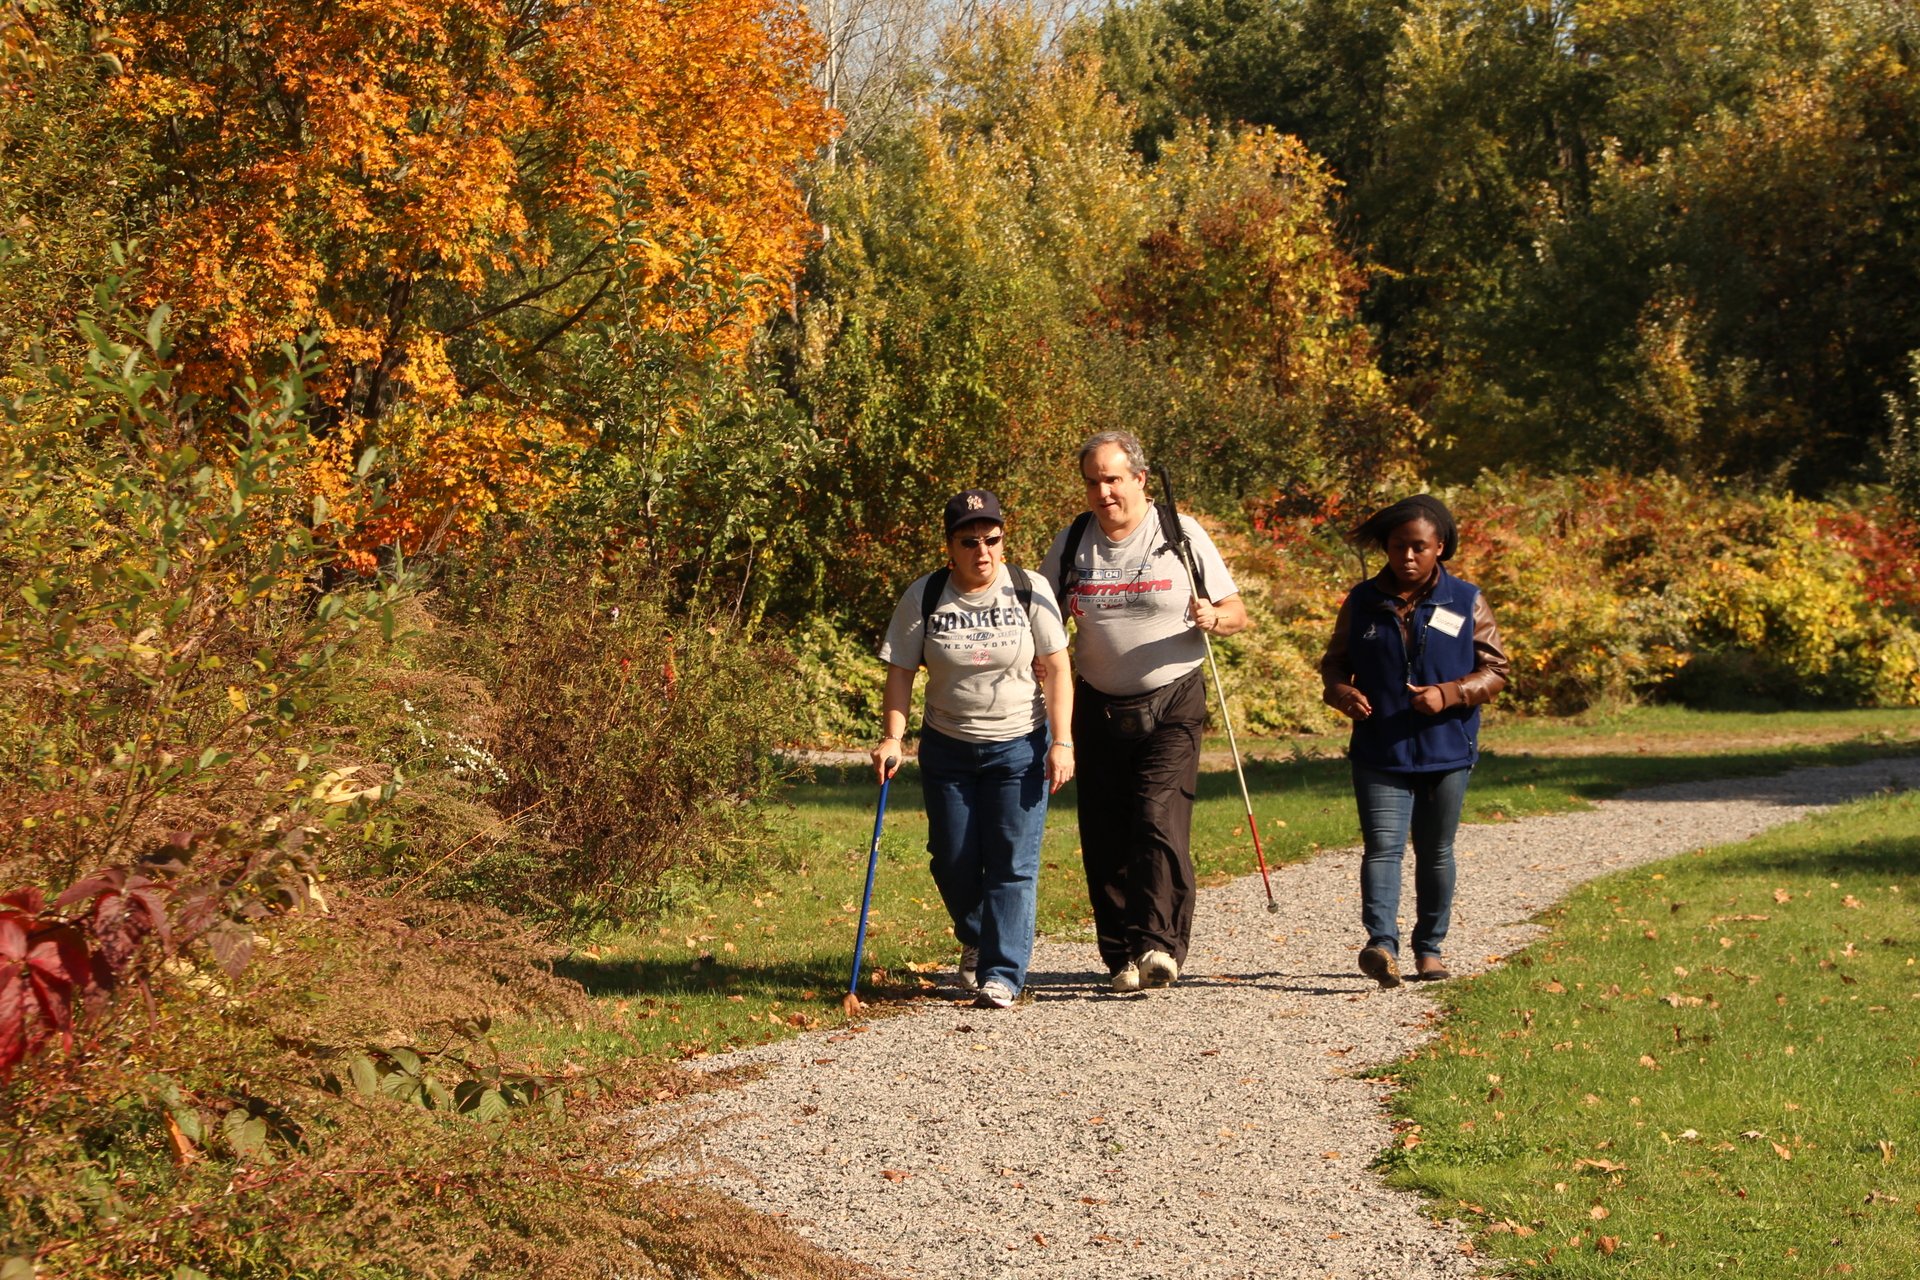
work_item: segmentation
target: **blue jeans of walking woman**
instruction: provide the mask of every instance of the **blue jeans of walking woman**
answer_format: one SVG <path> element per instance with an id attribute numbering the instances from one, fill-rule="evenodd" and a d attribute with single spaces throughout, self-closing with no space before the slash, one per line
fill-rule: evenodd
<path id="1" fill-rule="evenodd" d="M 961 945 L 979 947 L 978 981 L 1000 983 L 1016 994 L 1023 988 L 1033 945 L 1040 850 L 1048 801 L 1045 762 L 1049 733 L 1044 725 L 1024 737 L 1003 742 L 969 743 L 923 727 L 919 750 L 919 766 L 929 825 L 930 868 Z"/>
<path id="2" fill-rule="evenodd" d="M 1454 845 L 1471 768 L 1434 773 L 1389 772 L 1354 764 L 1353 779 L 1365 847 L 1361 867 L 1361 913 L 1369 944 L 1398 956 L 1400 939 L 1398 920 L 1405 850 L 1410 836 L 1414 847 L 1416 913 L 1411 942 L 1414 956 L 1440 956 L 1449 927 L 1456 880 Z"/>

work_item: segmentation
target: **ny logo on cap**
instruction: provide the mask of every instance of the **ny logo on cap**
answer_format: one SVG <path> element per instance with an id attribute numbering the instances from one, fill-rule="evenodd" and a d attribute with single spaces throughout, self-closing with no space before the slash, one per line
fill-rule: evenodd
<path id="1" fill-rule="evenodd" d="M 984 508 L 984 502 L 982 498 L 977 495 L 967 495 L 967 508 L 977 510 Z"/>

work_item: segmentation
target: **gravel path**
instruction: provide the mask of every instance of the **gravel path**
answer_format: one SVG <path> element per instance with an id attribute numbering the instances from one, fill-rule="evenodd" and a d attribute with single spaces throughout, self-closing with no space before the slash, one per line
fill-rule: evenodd
<path id="1" fill-rule="evenodd" d="M 763 1079 L 643 1117 L 654 1133 L 698 1123 L 702 1135 L 653 1167 L 657 1173 L 697 1173 L 824 1247 L 899 1277 L 996 1278 L 1437 1277 L 1474 1275 L 1456 1225 L 1431 1223 L 1417 1197 L 1384 1189 L 1366 1166 L 1391 1141 L 1382 1086 L 1356 1077 L 1361 1069 L 1402 1057 L 1429 1036 L 1439 1010 L 1417 984 L 1382 992 L 1350 969 L 1358 937 L 1355 851 L 1344 849 L 1273 873 L 1280 914 L 1267 914 L 1256 875 L 1201 894 L 1187 974 L 1172 990 L 1112 997 L 1091 944 L 1041 943 L 1033 957 L 1032 1000 L 1002 1013 L 940 1003 L 854 1031 L 818 1032 L 708 1061 L 709 1068 L 766 1063 Z M 1480 971 L 1537 935 L 1529 919 L 1585 879 L 1624 867 L 1750 836 L 1831 804 L 1890 786 L 1920 787 L 1920 758 L 1892 758 L 1867 765 L 1656 788 L 1601 803 L 1594 811 L 1463 829 L 1449 965 L 1460 976 Z"/>

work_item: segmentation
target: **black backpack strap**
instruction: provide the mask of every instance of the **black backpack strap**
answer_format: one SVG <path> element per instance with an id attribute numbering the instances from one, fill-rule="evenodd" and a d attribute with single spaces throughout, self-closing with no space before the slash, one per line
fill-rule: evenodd
<path id="1" fill-rule="evenodd" d="M 1034 611 L 1035 607 L 1034 581 L 1036 576 L 1023 568 L 1009 566 L 1010 573 L 1018 602 L 1028 618 L 1030 627 L 1037 635 L 1037 624 Z"/>
<path id="2" fill-rule="evenodd" d="M 923 649 L 930 640 L 930 629 L 931 619 L 945 590 L 950 577 L 950 568 L 943 566 L 929 575 L 923 589 L 921 604 L 923 639 Z"/>
<path id="3" fill-rule="evenodd" d="M 1179 524 L 1179 516 L 1176 509 L 1164 502 L 1155 502 L 1156 513 L 1162 522 L 1162 529 L 1177 529 L 1179 533 L 1179 545 L 1169 544 L 1177 556 L 1181 556 L 1184 563 L 1190 561 L 1194 578 L 1193 586 L 1197 595 L 1212 604 L 1212 598 L 1205 585 L 1204 568 L 1197 555 L 1192 554 L 1191 541 L 1183 525 Z"/>
<path id="4" fill-rule="evenodd" d="M 1086 511 L 1079 514 L 1069 525 L 1059 564 L 1059 580 L 1055 585 L 1056 600 L 1063 618 L 1071 614 L 1068 601 L 1077 586 L 1080 574 L 1077 564 L 1077 553 L 1093 517 L 1092 512 Z"/>

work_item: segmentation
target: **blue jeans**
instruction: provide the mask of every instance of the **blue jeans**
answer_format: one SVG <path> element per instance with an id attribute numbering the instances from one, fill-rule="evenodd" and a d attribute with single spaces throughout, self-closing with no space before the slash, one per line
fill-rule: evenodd
<path id="1" fill-rule="evenodd" d="M 1472 768 L 1436 773 L 1406 773 L 1375 770 L 1356 763 L 1353 768 L 1354 786 L 1365 847 L 1361 865 L 1361 914 L 1369 944 L 1399 955 L 1398 919 L 1405 847 L 1411 834 L 1415 857 L 1416 919 L 1411 942 L 1415 956 L 1439 956 L 1448 931 L 1456 880 L 1454 841 Z"/>
<path id="2" fill-rule="evenodd" d="M 919 767 L 929 826 L 930 869 L 962 945 L 980 948 L 979 981 L 997 981 L 1017 993 L 1023 988 L 1033 945 L 1040 852 L 1048 800 L 1045 765 L 1049 733 L 1044 725 L 1024 737 L 1002 742 L 971 743 L 923 727 L 919 749 Z"/>

